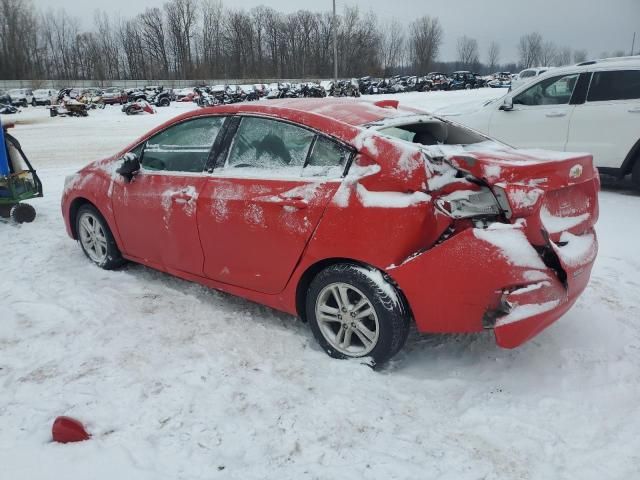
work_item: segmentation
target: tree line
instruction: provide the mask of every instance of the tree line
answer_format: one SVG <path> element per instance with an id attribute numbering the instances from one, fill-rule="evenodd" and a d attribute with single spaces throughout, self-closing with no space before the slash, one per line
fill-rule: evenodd
<path id="1" fill-rule="evenodd" d="M 91 30 L 83 29 L 79 19 L 62 10 L 39 11 L 27 0 L 0 0 L 0 79 L 103 80 L 137 79 L 288 78 L 330 78 L 333 73 L 333 34 L 336 30 L 340 76 L 387 75 L 409 72 L 426 73 L 444 66 L 477 71 L 494 71 L 517 65 L 500 65 L 500 43 L 491 42 L 482 63 L 478 43 L 475 39 L 464 36 L 457 39 L 457 61 L 445 64 L 438 61 L 445 31 L 437 17 L 424 16 L 416 19 L 407 26 L 395 20 L 382 21 L 372 12 L 363 12 L 356 7 L 345 7 L 335 21 L 331 13 L 302 10 L 286 14 L 267 6 L 259 6 L 249 10 L 228 8 L 219 0 L 169 0 L 160 8 L 149 8 L 129 19 L 96 11 Z M 527 67 L 539 64 L 558 65 L 586 57 L 586 52 L 557 48 L 536 33 L 521 37 L 519 45 L 520 66 Z"/>

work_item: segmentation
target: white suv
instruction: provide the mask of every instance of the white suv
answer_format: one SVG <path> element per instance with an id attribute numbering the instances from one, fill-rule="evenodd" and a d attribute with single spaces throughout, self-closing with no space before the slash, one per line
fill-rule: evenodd
<path id="1" fill-rule="evenodd" d="M 602 173 L 614 175 L 621 178 L 631 173 L 635 184 L 640 188 L 640 56 L 634 56 L 585 62 L 571 67 L 553 69 L 502 97 L 486 104 L 480 110 L 455 117 L 459 122 L 504 142 L 522 148 L 540 148 L 553 150 L 587 152 L 593 154 L 595 163 Z"/>

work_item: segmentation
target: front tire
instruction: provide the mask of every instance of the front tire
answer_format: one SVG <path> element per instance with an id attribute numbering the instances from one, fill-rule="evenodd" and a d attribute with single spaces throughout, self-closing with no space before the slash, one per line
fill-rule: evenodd
<path id="1" fill-rule="evenodd" d="M 118 267 L 122 265 L 124 261 L 106 221 L 97 209 L 88 203 L 80 207 L 76 216 L 76 231 L 78 240 L 85 255 L 97 266 L 106 270 L 110 270 Z"/>
<path id="2" fill-rule="evenodd" d="M 319 273 L 310 284 L 306 299 L 306 315 L 315 338 L 326 352 L 334 358 L 340 359 L 370 357 L 378 364 L 386 362 L 402 348 L 408 335 L 410 323 L 410 314 L 403 298 L 396 288 L 383 273 L 372 268 L 351 264 L 337 264 L 329 267 Z"/>

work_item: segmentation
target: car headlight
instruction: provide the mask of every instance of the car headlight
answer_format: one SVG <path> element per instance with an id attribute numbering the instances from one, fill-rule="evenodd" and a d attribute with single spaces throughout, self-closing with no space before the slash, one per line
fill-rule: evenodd
<path id="1" fill-rule="evenodd" d="M 444 213 L 452 218 L 457 219 L 480 217 L 493 217 L 501 215 L 503 212 L 494 195 L 489 188 L 483 187 L 478 191 L 465 190 L 457 191 L 442 197 L 436 200 L 437 207 Z"/>

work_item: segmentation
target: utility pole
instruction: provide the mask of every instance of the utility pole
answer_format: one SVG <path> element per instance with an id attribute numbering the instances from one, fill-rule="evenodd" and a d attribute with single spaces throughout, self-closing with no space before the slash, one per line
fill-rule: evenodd
<path id="1" fill-rule="evenodd" d="M 337 84 L 338 74 L 338 58 L 337 35 L 336 0 L 333 0 L 333 28 L 334 60 L 334 85 Z"/>
<path id="2" fill-rule="evenodd" d="M 633 56 L 634 52 L 635 42 L 636 36 L 636 32 L 634 32 L 633 35 L 633 37 L 631 51 L 630 55 Z"/>

